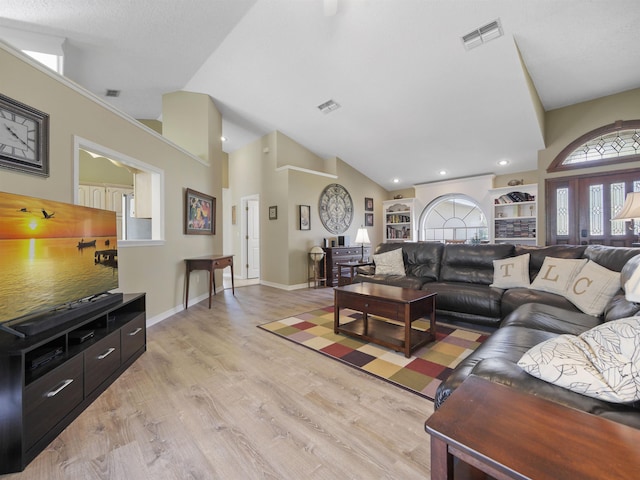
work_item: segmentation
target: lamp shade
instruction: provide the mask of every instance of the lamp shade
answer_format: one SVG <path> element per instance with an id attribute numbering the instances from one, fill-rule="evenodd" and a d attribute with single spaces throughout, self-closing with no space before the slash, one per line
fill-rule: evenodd
<path id="1" fill-rule="evenodd" d="M 640 192 L 630 192 L 626 197 L 622 209 L 612 220 L 625 220 L 640 219 Z"/>
<path id="2" fill-rule="evenodd" d="M 357 230 L 356 238 L 355 239 L 355 243 L 360 244 L 369 244 L 370 242 L 367 229 L 362 227 Z"/>

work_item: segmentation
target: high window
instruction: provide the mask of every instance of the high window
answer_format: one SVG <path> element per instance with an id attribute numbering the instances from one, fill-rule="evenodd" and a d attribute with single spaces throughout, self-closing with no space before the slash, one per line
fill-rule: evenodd
<path id="1" fill-rule="evenodd" d="M 486 216 L 478 204 L 471 198 L 461 194 L 452 194 L 439 197 L 430 203 L 424 210 L 421 216 L 419 238 L 424 241 L 439 241 L 445 243 L 479 243 L 488 241 L 489 236 Z"/>

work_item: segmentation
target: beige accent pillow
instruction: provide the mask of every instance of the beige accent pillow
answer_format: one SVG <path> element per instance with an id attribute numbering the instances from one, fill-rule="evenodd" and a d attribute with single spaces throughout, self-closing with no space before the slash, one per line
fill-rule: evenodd
<path id="1" fill-rule="evenodd" d="M 587 259 L 564 259 L 552 257 L 546 257 L 536 277 L 529 288 L 544 291 L 564 296 L 568 288 L 578 273 L 588 261 Z"/>
<path id="2" fill-rule="evenodd" d="M 523 287 L 527 288 L 530 286 L 529 269 L 530 253 L 519 255 L 520 256 L 506 258 L 499 260 L 493 260 L 494 271 L 493 278 L 493 283 L 489 286 L 506 289 L 509 288 Z"/>
<path id="3" fill-rule="evenodd" d="M 578 336 L 566 334 L 545 341 L 529 349 L 518 362 L 519 366 L 532 376 L 583 395 L 614 403 L 628 403 L 640 400 L 640 374 L 637 361 L 640 357 L 640 317 L 630 317 L 605 323 L 591 329 Z"/>
<path id="4" fill-rule="evenodd" d="M 402 248 L 398 248 L 398 249 L 379 254 L 372 255 L 375 266 L 375 274 L 396 275 L 406 276 L 403 258 Z"/>
<path id="5" fill-rule="evenodd" d="M 564 296 L 583 312 L 595 316 L 599 316 L 603 313 L 606 306 L 620 288 L 620 273 L 612 271 L 590 260 L 589 260 L 585 266 L 581 269 L 569 286 Z"/>

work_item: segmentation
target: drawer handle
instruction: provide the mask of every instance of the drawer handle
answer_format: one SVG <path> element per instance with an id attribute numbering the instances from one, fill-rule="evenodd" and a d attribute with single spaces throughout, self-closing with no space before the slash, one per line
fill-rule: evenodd
<path id="1" fill-rule="evenodd" d="M 49 391 L 46 395 L 47 399 L 53 397 L 59 393 L 73 382 L 73 379 L 67 379 L 65 380 L 64 380 L 60 387 L 52 391 Z"/>
<path id="2" fill-rule="evenodd" d="M 366 303 L 364 304 L 365 308 L 368 308 L 370 306 L 368 305 L 370 304 Z"/>
<path id="3" fill-rule="evenodd" d="M 134 336 L 139 333 L 142 329 L 143 328 L 139 327 L 137 329 L 127 334 L 130 336 Z"/>
<path id="4" fill-rule="evenodd" d="M 106 351 L 106 352 L 102 354 L 97 357 L 98 360 L 101 360 L 105 358 L 116 350 L 113 346 Z"/>

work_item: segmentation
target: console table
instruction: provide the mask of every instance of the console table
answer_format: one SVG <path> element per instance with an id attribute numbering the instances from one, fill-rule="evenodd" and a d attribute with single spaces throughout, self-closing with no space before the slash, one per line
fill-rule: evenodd
<path id="1" fill-rule="evenodd" d="M 194 270 L 207 270 L 209 273 L 209 309 L 211 308 L 212 292 L 213 287 L 213 294 L 216 294 L 215 289 L 215 270 L 226 268 L 227 266 L 231 267 L 232 292 L 235 296 L 233 262 L 233 255 L 209 255 L 200 257 L 185 259 L 186 265 L 186 276 L 185 280 L 186 284 L 185 301 L 185 309 L 188 309 L 189 287 L 190 273 Z"/>
<path id="2" fill-rule="evenodd" d="M 504 479 L 629 479 L 636 478 L 640 469 L 640 430 L 555 403 L 533 395 L 471 375 L 462 384 L 425 423 L 426 430 L 431 436 L 431 478 L 435 480 L 460 478 L 460 473 L 471 466 L 499 480 Z"/>

